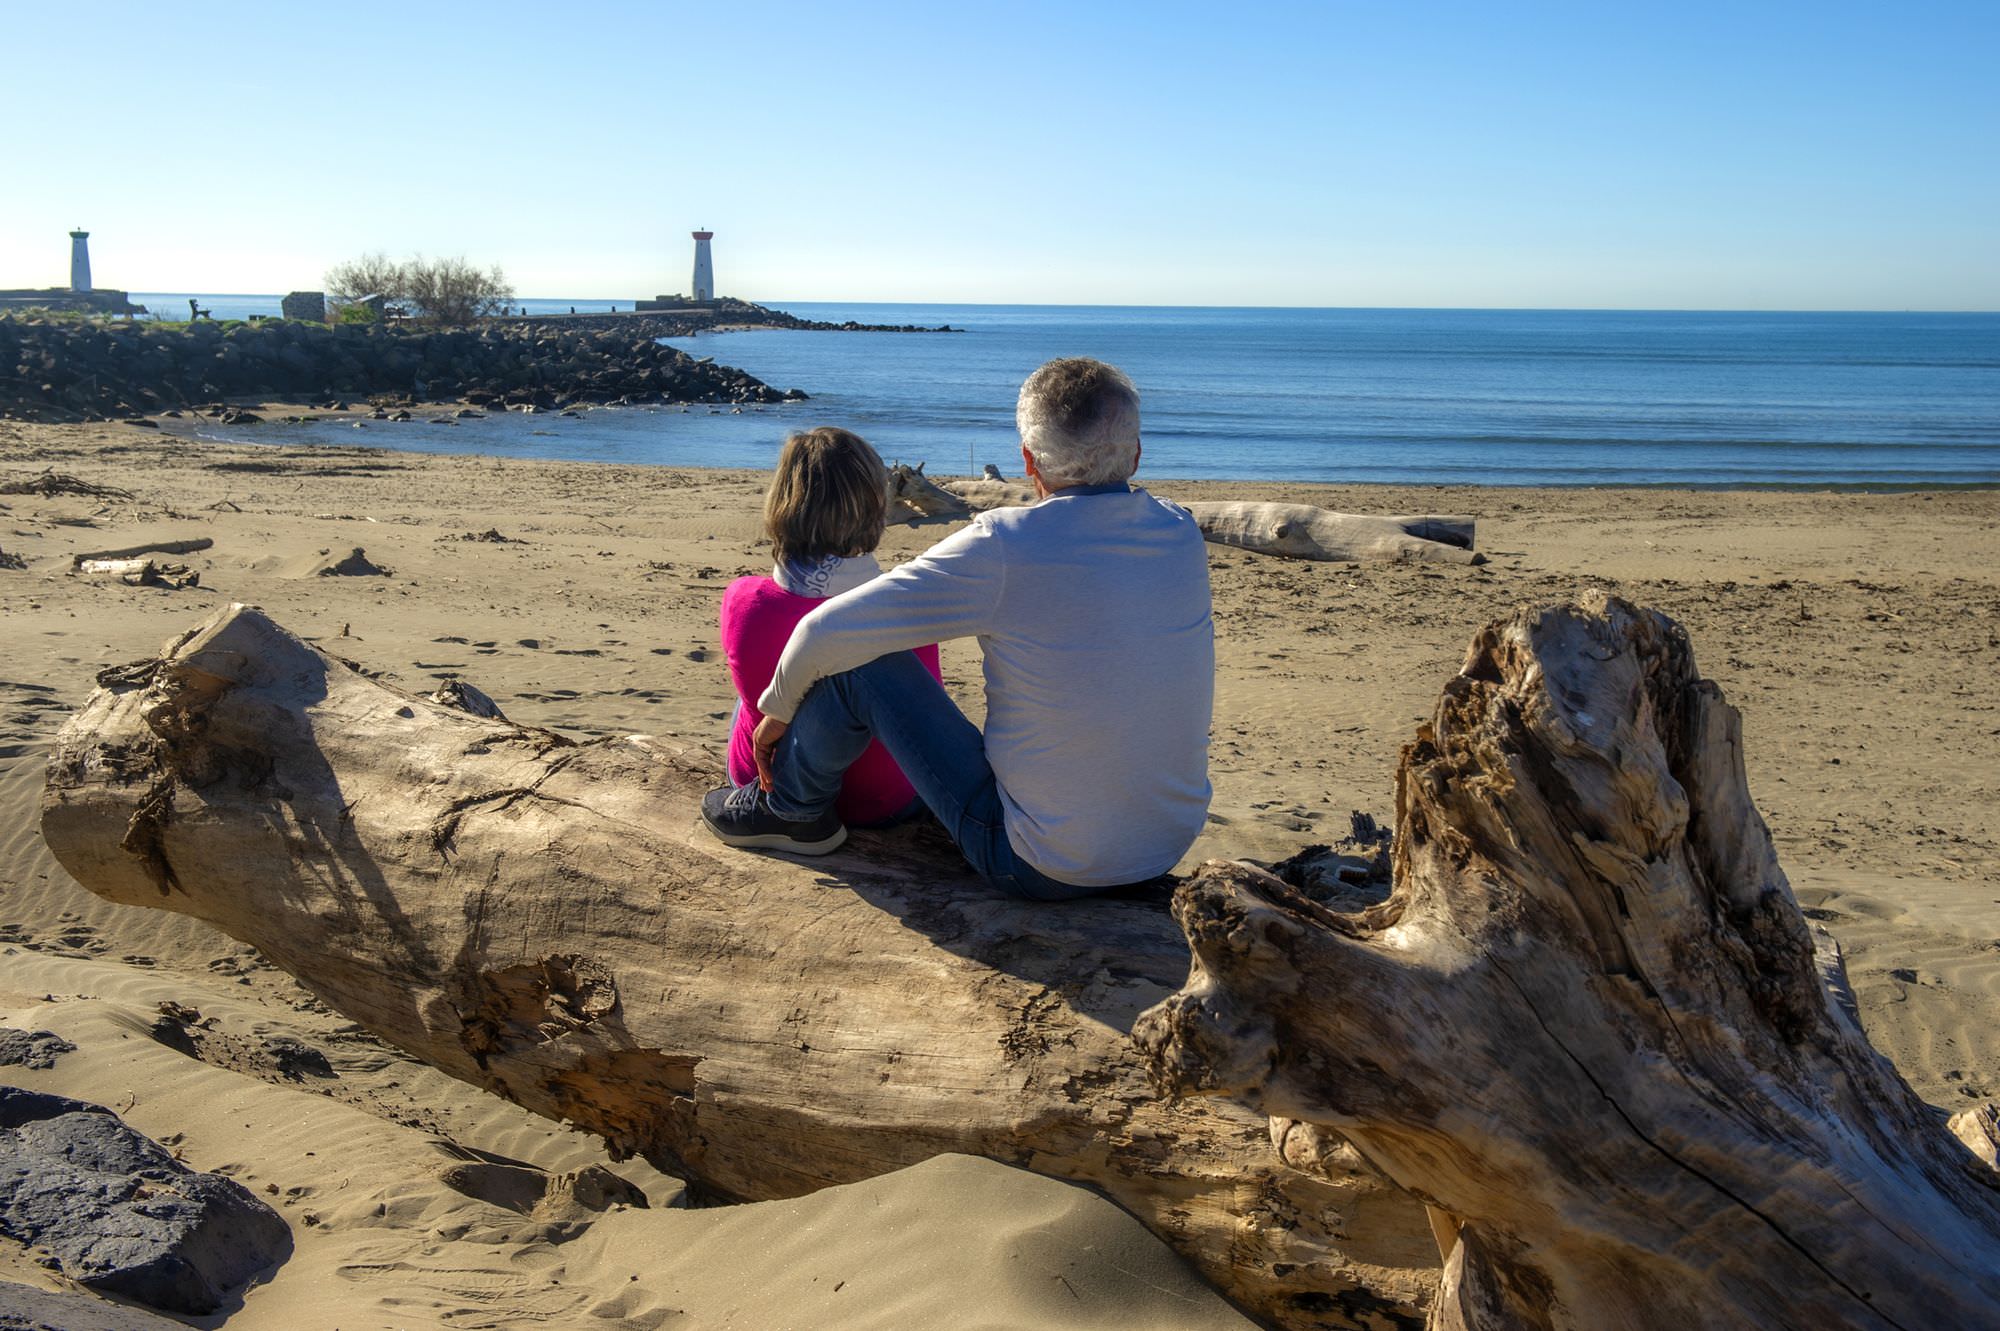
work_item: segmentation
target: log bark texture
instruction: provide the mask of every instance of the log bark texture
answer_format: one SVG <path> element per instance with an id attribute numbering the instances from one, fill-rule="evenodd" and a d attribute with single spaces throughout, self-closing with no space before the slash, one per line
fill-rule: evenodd
<path id="1" fill-rule="evenodd" d="M 1279 1119 L 1278 1135 L 1338 1133 L 1397 1182 L 1440 1210 L 1444 1238 L 1460 1223 L 1432 1325 L 1444 1329 L 1852 1328 L 1963 1331 L 2000 1326 L 2000 1177 L 1973 1156 L 1867 1042 L 1852 1012 L 1832 937 L 1803 920 L 1745 783 L 1739 716 L 1697 672 L 1686 636 L 1667 618 L 1602 597 L 1586 605 L 1527 610 L 1484 631 L 1401 763 L 1392 892 L 1373 900 L 1328 895 L 1307 871 L 1288 882 L 1242 865 L 1211 863 L 1177 893 L 1176 908 L 1197 957 L 1187 986 L 1137 1025 L 1161 1087 L 1175 1094 L 1238 1096 Z"/>
<path id="2" fill-rule="evenodd" d="M 1003 898 L 971 878 L 941 833 L 856 834 L 851 851 L 807 863 L 728 850 L 701 830 L 696 801 L 721 775 L 712 756 L 626 740 L 585 744 L 456 710 L 367 679 L 240 605 L 168 645 L 161 660 L 113 672 L 61 734 L 51 759 L 42 826 L 47 843 L 78 882 L 111 900 L 187 912 L 256 947 L 334 1007 L 427 1063 L 646 1157 L 720 1199 L 781 1198 L 899 1168 L 947 1151 L 974 1153 L 1101 1188 L 1169 1242 L 1243 1307 L 1283 1327 L 1419 1327 L 1435 1282 L 1435 1253 L 1420 1208 L 1352 1155 L 1332 1149 L 1305 1174 L 1275 1159 L 1265 1118 L 1224 1102 L 1166 1103 L 1153 1094 L 1127 1031 L 1187 975 L 1188 947 L 1161 898 L 1039 905 Z"/>

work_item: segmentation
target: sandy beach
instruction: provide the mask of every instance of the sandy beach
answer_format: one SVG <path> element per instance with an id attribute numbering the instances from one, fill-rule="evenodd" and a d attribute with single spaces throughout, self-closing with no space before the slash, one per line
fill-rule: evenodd
<path id="1" fill-rule="evenodd" d="M 715 639 L 716 603 L 731 578 L 768 569 L 757 473 L 191 442 L 124 426 L 0 425 L 0 484 L 50 468 L 131 492 L 131 499 L 0 495 L 0 550 L 21 560 L 0 582 L 0 1025 L 58 1032 L 78 1047 L 47 1069 L 0 1068 L 0 1080 L 99 1102 L 203 1168 L 231 1174 L 282 1210 L 296 1253 L 225 1316 L 245 1331 L 427 1327 L 1249 1327 L 1139 1224 L 1087 1189 L 958 1156 L 794 1201 L 687 1209 L 675 1180 L 401 1056 L 323 1005 L 249 949 L 182 917 L 109 905 L 72 884 L 40 843 L 38 809 L 47 742 L 102 668 L 144 657 L 224 603 L 250 602 L 299 634 L 413 692 L 463 677 L 516 719 L 579 737 L 650 732 L 720 750 L 732 698 Z M 1345 832 L 1351 810 L 1388 818 L 1397 757 L 1480 627 L 1520 605 L 1604 588 L 1678 618 L 1700 665 L 1742 712 L 1749 780 L 1801 905 L 1840 939 L 1869 1036 L 1927 1102 L 1950 1112 L 2000 1094 L 2000 707 L 1979 680 L 2000 658 L 2000 491 L 1902 493 L 1378 487 L 1177 482 L 1139 476 L 1167 498 L 1288 500 L 1347 511 L 1472 513 L 1488 563 L 1478 568 L 1294 563 L 1210 546 L 1218 661 L 1210 826 L 1183 866 L 1216 856 L 1273 860 Z M 200 573 L 199 587 L 136 587 L 71 572 L 75 554 L 188 537 L 214 544 L 174 559 Z M 642 1191 L 651 1205 L 593 1210 L 565 1200 L 559 1175 L 604 1165 Z M 165 1001 L 214 1019 L 196 1059 L 145 1037 Z M 944 645 L 946 683 L 972 716 L 980 714 L 976 646 Z M 933 521 L 890 527 L 883 562 L 905 560 L 953 529 Z M 323 1052 L 333 1075 L 301 1074 L 272 1052 L 290 1038 Z M 1 1243 L 0 1277 L 56 1288 L 55 1276 Z M 320 576 L 356 548 L 385 576 Z"/>

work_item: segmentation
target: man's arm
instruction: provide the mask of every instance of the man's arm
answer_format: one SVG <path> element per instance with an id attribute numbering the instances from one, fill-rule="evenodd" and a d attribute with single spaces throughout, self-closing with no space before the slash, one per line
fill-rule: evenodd
<path id="1" fill-rule="evenodd" d="M 836 596 L 806 616 L 792 633 L 771 681 L 756 704 L 764 715 L 788 724 L 811 685 L 826 676 L 846 671 L 893 652 L 983 632 L 990 624 L 1004 585 L 1005 573 L 997 536 L 984 524 L 976 521 L 917 558 L 859 588 Z"/>

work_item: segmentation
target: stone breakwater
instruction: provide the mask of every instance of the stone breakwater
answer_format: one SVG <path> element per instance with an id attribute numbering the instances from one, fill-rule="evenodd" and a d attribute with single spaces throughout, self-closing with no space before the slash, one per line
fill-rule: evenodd
<path id="1" fill-rule="evenodd" d="M 542 407 L 608 402 L 763 403 L 803 399 L 804 392 L 778 390 L 735 368 L 710 363 L 658 344 L 649 328 L 554 328 L 547 325 L 491 323 L 465 329 L 424 329 L 387 325 L 325 325 L 272 320 L 255 323 L 173 325 L 0 317 L 0 417 L 52 423 L 129 418 L 236 398 L 316 402 L 337 397 L 370 397 Z"/>
<path id="2" fill-rule="evenodd" d="M 644 302 L 634 311 L 510 316 L 499 322 L 566 328 L 644 328 L 650 335 L 660 337 L 690 337 L 709 330 L 774 329 L 806 331 L 926 333 L 954 333 L 964 331 L 944 324 L 939 326 L 865 324 L 854 321 L 834 322 L 806 319 L 782 310 L 732 298 L 721 298 L 707 305 L 684 306 L 663 302 Z"/>

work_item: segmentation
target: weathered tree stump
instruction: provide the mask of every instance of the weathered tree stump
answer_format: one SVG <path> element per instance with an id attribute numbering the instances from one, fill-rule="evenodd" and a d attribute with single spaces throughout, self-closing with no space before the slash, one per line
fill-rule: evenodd
<path id="1" fill-rule="evenodd" d="M 1802 919 L 1745 784 L 1739 716 L 1697 672 L 1685 635 L 1667 618 L 1602 597 L 1584 606 L 1531 609 L 1484 631 L 1401 764 L 1393 892 L 1380 900 L 1328 899 L 1304 874 L 1297 885 L 1238 864 L 1211 863 L 1177 893 L 1176 909 L 1197 958 L 1187 985 L 1137 1026 L 1160 1086 L 1177 1095 L 1238 1096 L 1274 1116 L 1274 1135 L 1307 1155 L 1332 1132 L 1441 1213 L 1450 1253 L 1433 1327 L 1474 1329 L 1888 1328 L 1963 1331 L 2000 1326 L 2000 1177 L 1975 1158 L 1869 1045 L 1848 1005 L 1833 939 Z"/>
<path id="2" fill-rule="evenodd" d="M 139 668 L 113 671 L 56 741 L 44 804 L 43 836 L 68 871 L 102 897 L 189 913 L 254 946 L 347 1016 L 431 1065 L 644 1156 L 719 1198 L 780 1198 L 889 1171 L 951 1150 L 1096 1185 L 1160 1234 L 1243 1307 L 1283 1327 L 1416 1328 L 1435 1285 L 1435 1252 L 1420 1207 L 1347 1153 L 1329 1151 L 1308 1176 L 1274 1159 L 1265 1118 L 1222 1101 L 1171 1105 L 1154 1095 L 1127 1033 L 1136 1014 L 1168 995 L 1187 973 L 1187 944 L 1160 900 L 1019 903 L 974 882 L 941 835 L 857 833 L 853 850 L 808 864 L 725 849 L 699 826 L 696 801 L 720 776 L 714 758 L 617 740 L 586 744 L 453 709 L 364 678 L 242 606 L 226 609 Z"/>

